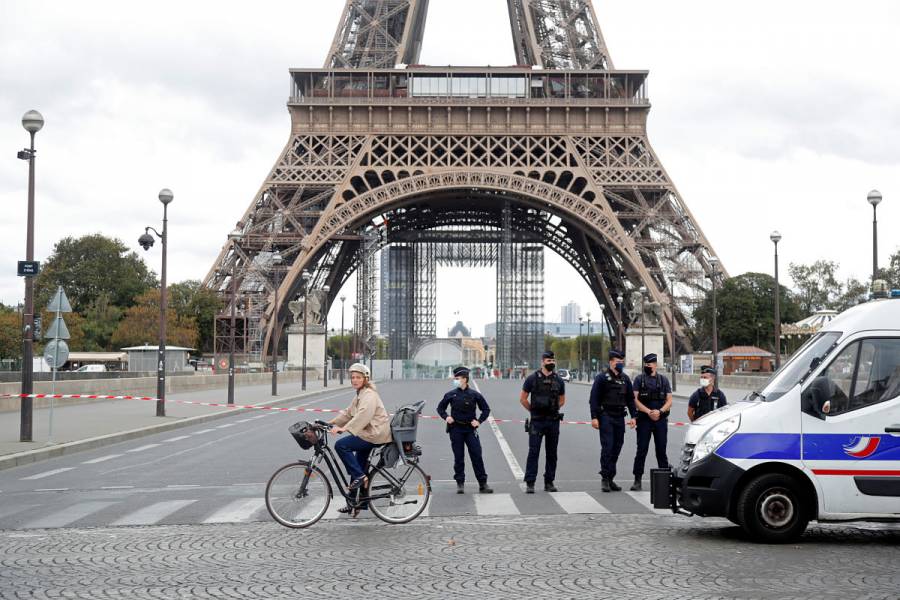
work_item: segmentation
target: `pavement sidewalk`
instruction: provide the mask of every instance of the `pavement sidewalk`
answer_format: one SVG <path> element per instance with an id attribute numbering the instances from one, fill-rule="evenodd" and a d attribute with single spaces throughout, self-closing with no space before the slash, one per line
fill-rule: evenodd
<path id="1" fill-rule="evenodd" d="M 20 442 L 20 411 L 0 412 L 0 469 L 61 455 L 71 451 L 92 448 L 226 416 L 242 410 L 191 405 L 166 402 L 166 417 L 156 417 L 156 401 L 126 400 L 108 400 L 79 404 L 54 407 L 52 439 L 50 439 L 50 408 L 34 409 L 32 442 Z M 283 383 L 280 387 L 280 396 L 272 398 L 270 384 L 235 387 L 235 404 L 267 405 L 290 401 L 317 393 L 323 389 L 320 381 L 308 383 L 307 392 L 301 393 L 299 384 Z M 228 397 L 225 388 L 192 392 L 169 394 L 167 400 L 225 403 Z M 344 389 L 335 382 L 330 382 L 328 389 Z"/>

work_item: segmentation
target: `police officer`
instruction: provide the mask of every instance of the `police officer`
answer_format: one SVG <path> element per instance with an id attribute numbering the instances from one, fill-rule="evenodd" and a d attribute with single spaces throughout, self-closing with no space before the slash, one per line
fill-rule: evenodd
<path id="1" fill-rule="evenodd" d="M 590 409 L 593 428 L 599 430 L 601 446 L 601 488 L 603 492 L 620 491 L 621 487 L 614 482 L 617 461 L 624 442 L 626 408 L 631 418 L 628 422 L 629 427 L 634 428 L 636 410 L 634 402 L 632 384 L 629 378 L 624 372 L 624 355 L 616 350 L 609 350 L 609 368 L 595 377 L 590 395 Z"/>
<path id="2" fill-rule="evenodd" d="M 672 405 L 672 392 L 670 383 L 665 376 L 657 372 L 657 355 L 652 353 L 643 357 L 643 372 L 635 377 L 633 384 L 633 391 L 638 415 L 636 420 L 637 448 L 633 471 L 635 479 L 630 491 L 640 491 L 642 486 L 641 482 L 651 437 L 653 438 L 658 468 L 667 468 L 669 465 L 666 454 L 668 423 L 667 419 Z"/>
<path id="3" fill-rule="evenodd" d="M 527 429 L 529 433 L 529 449 L 524 480 L 526 484 L 526 493 L 533 494 L 538 468 L 542 439 L 546 439 L 546 454 L 544 476 L 544 490 L 548 492 L 558 491 L 554 484 L 557 464 L 557 452 L 561 415 L 560 410 L 565 405 L 565 384 L 555 371 L 556 366 L 555 355 L 552 351 L 547 351 L 542 354 L 542 367 L 526 378 L 520 396 L 520 404 L 531 413 Z"/>
<path id="4" fill-rule="evenodd" d="M 453 371 L 454 379 L 454 389 L 446 394 L 440 402 L 437 409 L 439 416 L 446 421 L 454 458 L 454 478 L 457 483 L 457 494 L 464 494 L 465 470 L 465 448 L 467 448 L 481 493 L 494 493 L 487 483 L 487 477 L 482 456 L 482 451 L 477 429 L 489 417 L 490 409 L 484 397 L 478 392 L 469 387 L 470 370 L 464 367 L 458 367 Z M 476 419 L 476 406 L 481 413 Z M 451 414 L 446 414 L 449 405 Z"/>
<path id="5" fill-rule="evenodd" d="M 710 412 L 727 404 L 727 400 L 723 391 L 715 387 L 716 375 L 716 370 L 712 367 L 704 364 L 701 368 L 700 388 L 695 391 L 690 397 L 688 407 L 688 416 L 691 422 Z"/>

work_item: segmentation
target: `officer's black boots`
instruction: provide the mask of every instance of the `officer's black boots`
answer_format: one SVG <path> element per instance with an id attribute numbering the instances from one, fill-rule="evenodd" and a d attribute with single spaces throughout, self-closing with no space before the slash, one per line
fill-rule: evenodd
<path id="1" fill-rule="evenodd" d="M 457 482 L 457 494 L 464 494 L 464 483 L 462 482 Z"/>
<path id="2" fill-rule="evenodd" d="M 641 477 L 636 477 L 634 483 L 629 490 L 634 491 L 641 491 L 642 487 Z"/>
<path id="3" fill-rule="evenodd" d="M 622 488 L 612 480 L 609 480 L 609 486 L 611 490 L 615 492 L 620 491 L 621 491 Z"/>
<path id="4" fill-rule="evenodd" d="M 528 494 L 534 494 L 535 492 L 534 487 L 534 483 L 526 483 L 526 489 L 525 493 Z"/>
<path id="5" fill-rule="evenodd" d="M 557 492 L 558 490 L 555 485 L 551 482 L 549 483 L 545 483 L 544 491 L 548 492 Z"/>
<path id="6" fill-rule="evenodd" d="M 611 491 L 610 484 L 609 480 L 605 479 L 602 479 L 601 484 L 601 491 L 604 492 L 609 492 Z"/>
<path id="7" fill-rule="evenodd" d="M 493 493 L 493 489 L 488 486 L 486 482 L 481 482 L 479 485 L 479 492 L 484 494 L 488 494 Z"/>

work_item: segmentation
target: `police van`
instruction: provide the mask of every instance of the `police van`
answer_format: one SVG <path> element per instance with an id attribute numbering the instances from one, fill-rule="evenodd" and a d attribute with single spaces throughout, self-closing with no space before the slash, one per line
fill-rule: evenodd
<path id="1" fill-rule="evenodd" d="M 743 400 L 704 415 L 687 428 L 680 462 L 669 470 L 656 469 L 651 475 L 652 501 L 657 508 L 669 508 L 680 514 L 725 517 L 742 527 L 751 539 L 763 542 L 788 542 L 802 535 L 809 521 L 900 521 L 900 290 L 894 290 L 889 298 L 873 300 L 843 312 L 804 344 L 761 390 L 752 392 Z"/>

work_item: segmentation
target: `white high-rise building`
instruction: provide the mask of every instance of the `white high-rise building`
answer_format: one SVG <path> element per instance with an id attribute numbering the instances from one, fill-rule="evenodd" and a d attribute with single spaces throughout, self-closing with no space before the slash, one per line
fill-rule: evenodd
<path id="1" fill-rule="evenodd" d="M 581 310 L 579 305 L 573 301 L 561 307 L 561 317 L 560 322 L 564 324 L 573 324 L 578 323 L 578 321 L 581 316 Z"/>

